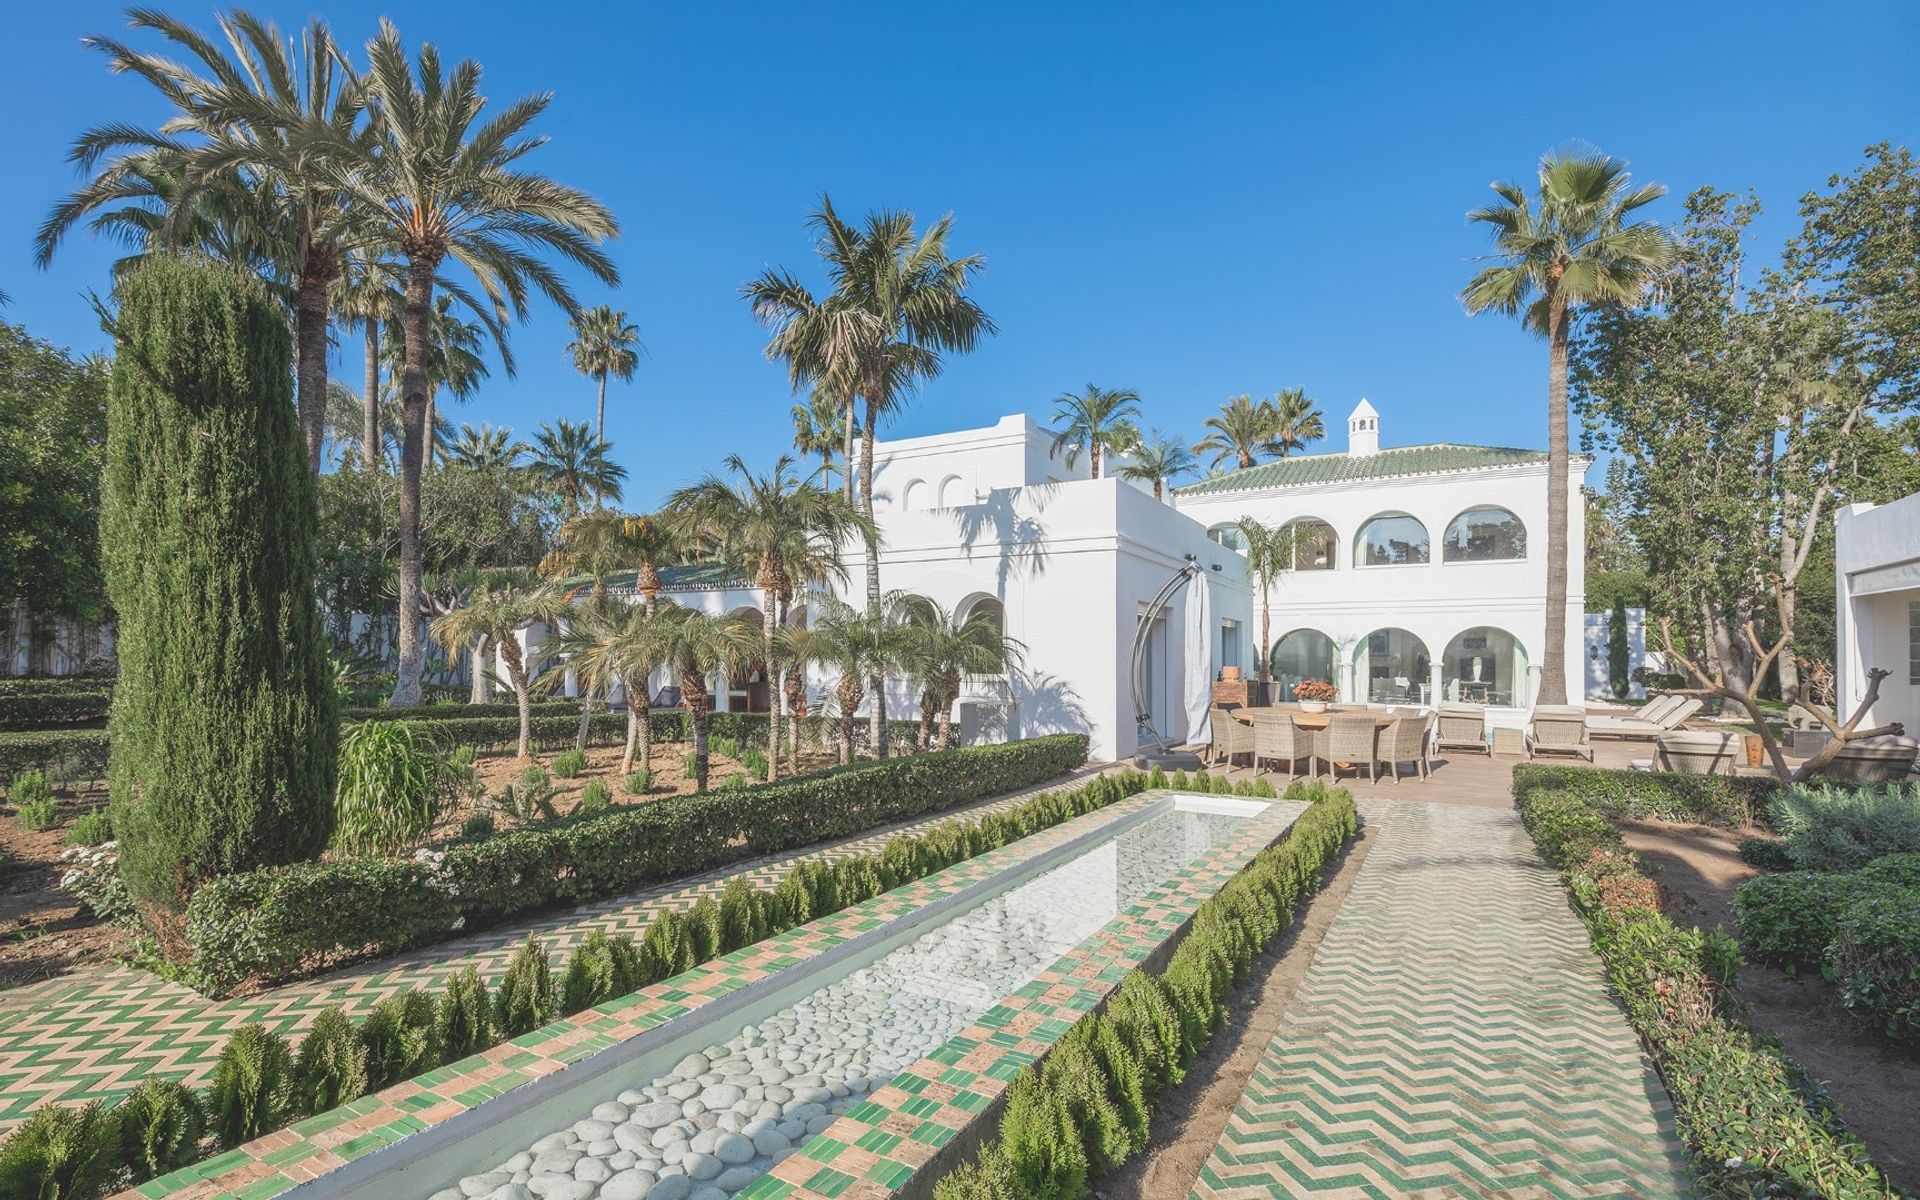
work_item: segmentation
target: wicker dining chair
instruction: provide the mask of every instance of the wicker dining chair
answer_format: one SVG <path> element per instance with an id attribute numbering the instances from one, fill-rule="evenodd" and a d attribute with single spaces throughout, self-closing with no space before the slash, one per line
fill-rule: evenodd
<path id="1" fill-rule="evenodd" d="M 1313 754 L 1327 761 L 1332 776 L 1338 778 L 1338 763 L 1345 761 L 1357 771 L 1363 764 L 1370 781 L 1377 781 L 1377 758 L 1378 728 L 1373 715 L 1332 715 L 1326 728 L 1316 734 Z"/>
<path id="2" fill-rule="evenodd" d="M 1432 770 L 1429 753 L 1430 737 L 1435 718 L 1432 714 L 1408 712 L 1402 714 L 1382 736 L 1379 758 L 1397 784 L 1401 778 L 1398 766 L 1405 761 L 1415 764 L 1417 776 L 1425 780 Z"/>
<path id="3" fill-rule="evenodd" d="M 1304 760 L 1311 775 L 1317 776 L 1312 748 L 1312 732 L 1295 726 L 1290 715 L 1282 713 L 1256 715 L 1253 725 L 1254 741 L 1253 764 L 1257 774 L 1262 760 L 1272 761 L 1277 772 L 1279 761 L 1286 760 L 1289 779 L 1293 778 L 1299 764 Z"/>
<path id="4" fill-rule="evenodd" d="M 1209 761 L 1216 764 L 1223 760 L 1230 766 L 1237 755 L 1252 755 L 1255 749 L 1253 730 L 1219 709 L 1209 709 L 1210 728 L 1212 743 L 1209 753 Z"/>

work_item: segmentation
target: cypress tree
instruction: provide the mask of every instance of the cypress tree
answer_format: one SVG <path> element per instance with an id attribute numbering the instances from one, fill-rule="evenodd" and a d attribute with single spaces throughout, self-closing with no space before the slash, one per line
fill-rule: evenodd
<path id="1" fill-rule="evenodd" d="M 193 889 L 217 875 L 315 857 L 332 831 L 338 716 L 314 594 L 315 492 L 293 403 L 287 320 L 260 282 L 205 260 L 155 257 L 120 281 L 101 521 L 103 566 L 117 621 L 119 673 L 109 725 L 111 806 L 123 873 L 134 901 L 169 951 L 179 952 L 180 915 Z"/>

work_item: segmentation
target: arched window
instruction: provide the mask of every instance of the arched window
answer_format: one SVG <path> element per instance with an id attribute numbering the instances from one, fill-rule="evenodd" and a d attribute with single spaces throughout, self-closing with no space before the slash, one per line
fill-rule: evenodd
<path id="1" fill-rule="evenodd" d="M 965 505 L 971 501 L 971 497 L 966 491 L 959 476 L 951 475 L 942 480 L 938 494 L 938 505 L 943 508 L 950 508 Z"/>
<path id="2" fill-rule="evenodd" d="M 1332 525 L 1316 518 L 1299 518 L 1289 522 L 1282 528 L 1293 537 L 1293 569 L 1297 571 L 1331 570 L 1335 568 L 1336 535 Z"/>
<path id="3" fill-rule="evenodd" d="M 1355 562 L 1360 566 L 1423 564 L 1430 562 L 1429 540 L 1426 528 L 1418 519 L 1406 514 L 1384 514 L 1371 519 L 1363 525 L 1356 539 Z"/>
<path id="4" fill-rule="evenodd" d="M 1446 700 L 1506 707 L 1524 707 L 1527 702 L 1528 665 L 1525 652 L 1516 638 L 1504 630 L 1492 627 L 1476 627 L 1464 631 L 1449 642 L 1442 660 L 1442 698 Z"/>
<path id="5" fill-rule="evenodd" d="M 923 480 L 913 479 L 906 484 L 901 493 L 901 510 L 909 511 L 927 506 L 928 488 Z"/>
<path id="6" fill-rule="evenodd" d="M 1448 526 L 1443 542 L 1443 562 L 1463 562 L 1517 560 L 1526 558 L 1526 528 L 1518 517 L 1504 508 L 1488 506 L 1470 509 L 1457 516 Z"/>
<path id="7" fill-rule="evenodd" d="M 1285 703 L 1294 701 L 1293 687 L 1304 680 L 1317 680 L 1330 683 L 1335 681 L 1335 648 L 1331 638 L 1317 630 L 1307 628 L 1290 631 L 1275 642 L 1270 655 L 1271 673 L 1275 688 L 1274 701 Z"/>
<path id="8" fill-rule="evenodd" d="M 1229 522 L 1216 525 L 1208 529 L 1206 536 L 1212 541 L 1238 553 L 1245 554 L 1245 542 L 1244 537 L 1237 523 Z"/>
<path id="9" fill-rule="evenodd" d="M 1396 704 L 1429 704 L 1430 658 L 1423 640 L 1403 629 L 1389 628 L 1374 631 L 1363 642 L 1356 657 L 1360 685 L 1368 702 Z"/>

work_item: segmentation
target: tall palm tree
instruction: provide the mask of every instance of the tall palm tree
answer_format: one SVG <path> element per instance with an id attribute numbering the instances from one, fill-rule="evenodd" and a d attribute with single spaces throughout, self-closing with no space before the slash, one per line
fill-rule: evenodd
<path id="1" fill-rule="evenodd" d="M 1324 417 L 1301 387 L 1282 389 L 1271 401 L 1272 423 L 1269 438 L 1280 457 L 1285 458 L 1293 451 L 1325 436 Z"/>
<path id="2" fill-rule="evenodd" d="M 1568 559 L 1569 459 L 1567 381 L 1568 336 L 1573 310 L 1583 305 L 1631 303 L 1643 295 L 1674 255 L 1674 239 L 1660 224 L 1632 219 L 1638 211 L 1665 194 L 1664 185 L 1632 183 L 1626 162 L 1592 151 L 1553 151 L 1540 159 L 1535 197 L 1514 181 L 1492 184 L 1499 201 L 1469 212 L 1469 220 L 1488 226 L 1494 243 L 1486 265 L 1469 282 L 1460 297 L 1471 314 L 1492 311 L 1521 318 L 1525 329 L 1545 336 L 1549 345 L 1548 579 L 1544 650 L 1538 703 L 1564 704 L 1567 696 L 1565 650 Z"/>
<path id="3" fill-rule="evenodd" d="M 650 678 L 660 664 L 660 638 L 667 622 L 676 618 L 673 613 L 663 613 L 650 606 L 617 604 L 576 615 L 559 644 L 584 681 L 597 690 L 607 690 L 616 683 L 625 695 L 628 712 L 627 731 L 620 774 L 631 774 L 637 755 L 642 770 L 651 771 Z"/>
<path id="4" fill-rule="evenodd" d="M 706 680 L 717 673 L 736 673 L 760 652 L 760 631 L 739 614 L 717 616 L 669 604 L 658 608 L 659 626 L 651 642 L 658 666 L 679 680 L 684 704 L 691 712 L 694 736 L 696 790 L 704 792 L 707 786 L 709 755 L 708 745 L 712 696 Z"/>
<path id="5" fill-rule="evenodd" d="M 156 10 L 137 8 L 127 14 L 131 28 L 159 34 L 186 58 L 142 52 L 115 38 L 92 36 L 84 44 L 107 55 L 110 70 L 144 79 L 177 111 L 155 132 L 122 122 L 95 127 L 78 138 L 71 157 L 90 172 L 108 155 L 116 155 L 58 210 L 41 234 L 40 255 L 44 264 L 65 227 L 99 205 L 120 200 L 124 170 L 142 168 L 153 155 L 172 165 L 190 197 L 204 180 L 239 174 L 265 204 L 261 219 L 278 245 L 274 255 L 291 284 L 295 337 L 297 406 L 307 442 L 309 469 L 318 473 L 325 420 L 330 287 L 342 271 L 347 234 L 356 209 L 339 182 L 337 164 L 365 152 L 369 140 L 362 119 L 363 89 L 324 22 L 314 19 L 297 39 L 286 38 L 275 25 L 239 9 L 216 18 L 217 38 Z"/>
<path id="6" fill-rule="evenodd" d="M 637 326 L 628 321 L 626 313 L 604 304 L 580 311 L 569 323 L 575 338 L 566 348 L 576 371 L 598 380 L 598 394 L 595 429 L 596 436 L 604 440 L 604 418 L 606 387 L 610 375 L 630 383 L 644 348 Z"/>
<path id="7" fill-rule="evenodd" d="M 367 84 L 374 148 L 341 173 L 341 182 L 362 218 L 367 244 L 391 245 L 406 262 L 403 337 L 406 355 L 401 384 L 403 427 L 400 490 L 400 612 L 417 611 L 422 563 L 420 488 L 427 452 L 429 331 L 438 272 L 450 257 L 472 273 L 498 321 L 526 314 L 530 292 L 540 292 L 569 315 L 579 308 L 572 290 L 544 256 L 553 254 L 613 286 L 619 274 L 599 245 L 617 234 L 619 224 L 603 204 L 577 189 L 521 168 L 525 157 L 544 142 L 528 130 L 551 101 L 545 93 L 512 102 L 487 119 L 479 65 L 469 60 L 445 69 L 436 47 L 424 43 L 410 63 L 396 27 L 386 19 L 369 46 Z M 420 700 L 421 655 L 416 630 L 401 621 L 398 677 L 390 705 L 413 706 Z"/>
<path id="8" fill-rule="evenodd" d="M 797 670 L 809 664 L 827 667 L 837 675 L 835 702 L 839 724 L 839 757 L 843 764 L 851 761 L 854 753 L 856 714 L 865 697 L 864 679 L 893 669 L 902 659 L 902 643 L 906 626 L 905 597 L 898 593 L 887 593 L 877 612 L 859 610 L 829 594 L 815 602 L 808 627 L 784 627 L 779 633 L 781 657 Z"/>
<path id="9" fill-rule="evenodd" d="M 482 320 L 468 320 L 454 309 L 459 297 L 450 292 L 436 295 L 429 317 L 426 364 L 427 392 L 426 429 L 435 429 L 441 420 L 436 401 L 443 392 L 462 402 L 470 398 L 490 373 L 483 352 L 490 339 L 500 351 L 509 375 L 514 373 L 514 361 L 503 334 Z M 384 351 L 390 381 L 397 384 L 405 365 L 404 333 L 398 320 L 388 323 Z M 438 447 L 430 441 L 429 450 L 437 452 Z M 434 453 L 428 454 L 427 463 L 434 462 Z"/>
<path id="10" fill-rule="evenodd" d="M 797 475 L 792 457 L 782 455 L 767 474 L 756 476 L 737 454 L 724 461 L 737 483 L 713 474 L 672 494 L 666 509 L 680 522 L 685 537 L 710 545 L 717 558 L 743 574 L 750 573 L 762 596 L 763 663 L 770 676 L 776 663 L 775 643 L 784 604 L 796 587 L 796 571 L 802 568 L 845 580 L 837 548 L 857 535 L 872 545 L 878 541 L 869 519 L 841 496 Z M 769 724 L 769 779 L 778 777 L 782 688 L 770 685 Z"/>
<path id="11" fill-rule="evenodd" d="M 589 497 L 602 497 L 618 501 L 622 495 L 622 482 L 627 476 L 626 469 L 611 460 L 609 444 L 597 438 L 584 422 L 576 423 L 561 419 L 552 424 L 543 423 L 537 428 L 529 469 L 535 479 L 562 502 L 566 518 L 579 516 Z"/>
<path id="12" fill-rule="evenodd" d="M 462 424 L 458 439 L 449 448 L 447 457 L 450 464 L 477 471 L 506 473 L 518 469 L 530 448 L 513 438 L 511 429 L 484 423 L 477 428 L 469 424 Z"/>
<path id="13" fill-rule="evenodd" d="M 1091 479 L 1099 479 L 1103 451 L 1126 452 L 1139 438 L 1136 421 L 1140 413 L 1140 396 L 1133 389 L 1103 389 L 1089 382 L 1080 393 L 1066 392 L 1056 397 L 1054 419 L 1064 425 L 1053 441 L 1051 451 L 1055 456 L 1064 453 L 1064 462 L 1071 468 L 1082 451 L 1088 453 Z"/>
<path id="14" fill-rule="evenodd" d="M 530 758 L 530 697 L 532 683 L 517 632 L 535 623 L 557 624 L 567 606 L 558 589 L 517 576 L 501 575 L 476 588 L 462 605 L 432 620 L 431 632 L 452 657 L 463 653 L 479 639 L 497 645 L 516 697 L 519 717 L 517 756 L 523 760 Z"/>
<path id="15" fill-rule="evenodd" d="M 370 466 L 384 462 L 378 400 L 381 395 L 382 329 L 400 318 L 403 302 L 398 273 L 391 261 L 377 253 L 360 252 L 350 256 L 347 267 L 335 285 L 334 306 L 351 328 L 359 329 L 364 338 L 363 361 L 365 379 L 362 433 L 360 438 L 363 462 Z"/>
<path id="16" fill-rule="evenodd" d="M 915 597 L 908 603 L 913 616 L 904 623 L 900 644 L 902 670 L 920 683 L 922 690 L 922 717 L 919 738 L 922 748 L 931 749 L 937 720 L 940 749 L 952 748 L 953 741 L 952 708 L 959 697 L 964 675 L 1002 674 L 1020 668 L 1025 646 L 1004 634 L 999 622 L 986 612 L 975 612 L 962 622 L 955 622 L 950 611 L 929 597 Z"/>
<path id="17" fill-rule="evenodd" d="M 849 410 L 848 406 L 835 402 L 823 391 L 816 389 L 807 404 L 791 406 L 794 429 L 793 447 L 802 455 L 817 455 L 821 463 L 815 472 L 824 484 L 830 484 L 834 466 L 834 452 L 842 446 L 842 420 Z M 851 490 L 844 493 L 851 501 Z"/>
<path id="18" fill-rule="evenodd" d="M 770 269 L 743 287 L 756 318 L 773 332 L 765 353 L 786 363 L 794 387 L 826 385 L 830 395 L 864 399 L 859 500 L 867 519 L 873 520 L 873 451 L 879 420 L 902 406 L 917 385 L 938 375 L 948 353 L 968 353 L 996 327 L 969 292 L 974 278 L 985 266 L 979 255 L 952 257 L 947 248 L 954 218 L 948 213 L 917 235 L 912 213 L 887 209 L 868 215 L 858 227 L 842 219 L 826 196 L 808 219 L 828 275 L 829 292 L 819 298 L 784 268 Z M 878 546 L 870 541 L 866 548 L 866 601 L 871 610 L 881 605 Z M 873 742 L 884 754 L 886 730 L 879 704 L 871 717 Z M 877 697 L 885 681 L 876 675 L 869 684 Z"/>
<path id="19" fill-rule="evenodd" d="M 1191 448 L 1195 455 L 1212 454 L 1210 466 L 1215 467 L 1228 458 L 1234 458 L 1241 469 L 1253 467 L 1261 455 L 1276 455 L 1280 450 L 1273 437 L 1275 414 L 1271 400 L 1255 402 L 1247 393 L 1230 399 L 1215 416 L 1207 418 L 1202 425 L 1211 432 Z"/>
<path id="20" fill-rule="evenodd" d="M 1270 683 L 1272 646 L 1270 622 L 1271 590 L 1275 582 L 1293 568 L 1295 529 L 1291 524 L 1269 526 L 1252 517 L 1243 517 L 1238 523 L 1249 575 L 1253 577 L 1259 590 L 1261 614 L 1261 647 L 1259 667 L 1259 678 L 1264 691 Z"/>
<path id="21" fill-rule="evenodd" d="M 1176 480 L 1197 470 L 1198 464 L 1193 454 L 1180 438 L 1154 430 L 1132 448 L 1133 462 L 1121 468 L 1116 474 L 1133 482 L 1151 483 L 1155 500 L 1164 500 L 1164 489 Z"/>

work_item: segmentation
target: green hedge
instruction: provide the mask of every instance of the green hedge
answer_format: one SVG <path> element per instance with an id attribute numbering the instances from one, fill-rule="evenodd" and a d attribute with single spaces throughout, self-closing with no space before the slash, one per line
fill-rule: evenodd
<path id="1" fill-rule="evenodd" d="M 1148 1144 L 1152 1103 L 1179 1082 L 1197 1054 L 1227 1022 L 1226 1001 L 1233 986 L 1246 980 L 1259 953 L 1291 925 L 1298 905 L 1320 889 L 1325 867 L 1356 832 L 1355 802 L 1345 790 L 1295 782 L 1286 796 L 1314 800 L 1279 844 L 1260 853 L 1216 894 L 1199 907 L 1162 974 L 1132 970 L 1100 1011 L 1080 1018 L 1036 1065 L 1024 1068 L 1008 1087 L 995 1139 L 935 1185 L 936 1200 L 1072 1200 L 1088 1194 L 1093 1180 L 1122 1163 Z"/>
<path id="2" fill-rule="evenodd" d="M 1063 734 L 998 745 L 964 748 L 908 758 L 859 763 L 773 784 L 670 798 L 446 847 L 431 869 L 398 860 L 347 860 L 236 875 L 200 888 L 188 906 L 187 929 L 193 980 L 202 989 L 220 994 L 246 981 L 276 982 L 354 957 L 392 953 L 452 935 L 456 918 L 469 930 L 528 912 L 619 895 L 747 858 L 815 844 L 1045 782 L 1084 765 L 1089 748 L 1086 736 Z"/>
<path id="3" fill-rule="evenodd" d="M 8 780 L 28 770 L 42 770 L 51 778 L 70 783 L 81 783 L 106 778 L 110 737 L 105 729 L 89 730 L 35 730 L 0 733 L 0 780 Z"/>
<path id="4" fill-rule="evenodd" d="M 1543 854 L 1566 874 L 1575 906 L 1632 1024 L 1666 1084 L 1680 1131 L 1705 1194 L 1720 1196 L 1775 1195 L 1867 1200 L 1894 1196 L 1893 1189 L 1809 1077 L 1744 1023 L 1732 984 L 1741 956 L 1727 935 L 1678 926 L 1660 911 L 1658 889 L 1605 816 L 1617 798 L 1596 788 L 1585 795 L 1544 786 L 1534 768 L 1518 767 L 1514 784 L 1516 809 Z"/>
<path id="5" fill-rule="evenodd" d="M 91 673 L 68 676 L 0 678 L 0 697 L 67 694 L 77 692 L 111 691 L 114 681 L 111 675 Z"/>
<path id="6" fill-rule="evenodd" d="M 1563 792 L 1598 807 L 1605 815 L 1643 817 L 1672 821 L 1738 826 L 1765 819 L 1768 802 L 1780 786 L 1774 779 L 1760 777 L 1733 777 L 1625 770 L 1570 765 L 1526 763 L 1514 766 L 1513 787 L 1516 797 L 1543 789 Z"/>
<path id="7" fill-rule="evenodd" d="M 105 721 L 111 698 L 110 692 L 103 688 L 95 690 L 79 690 L 42 693 L 16 693 L 0 691 L 0 730 L 42 729 Z"/>

